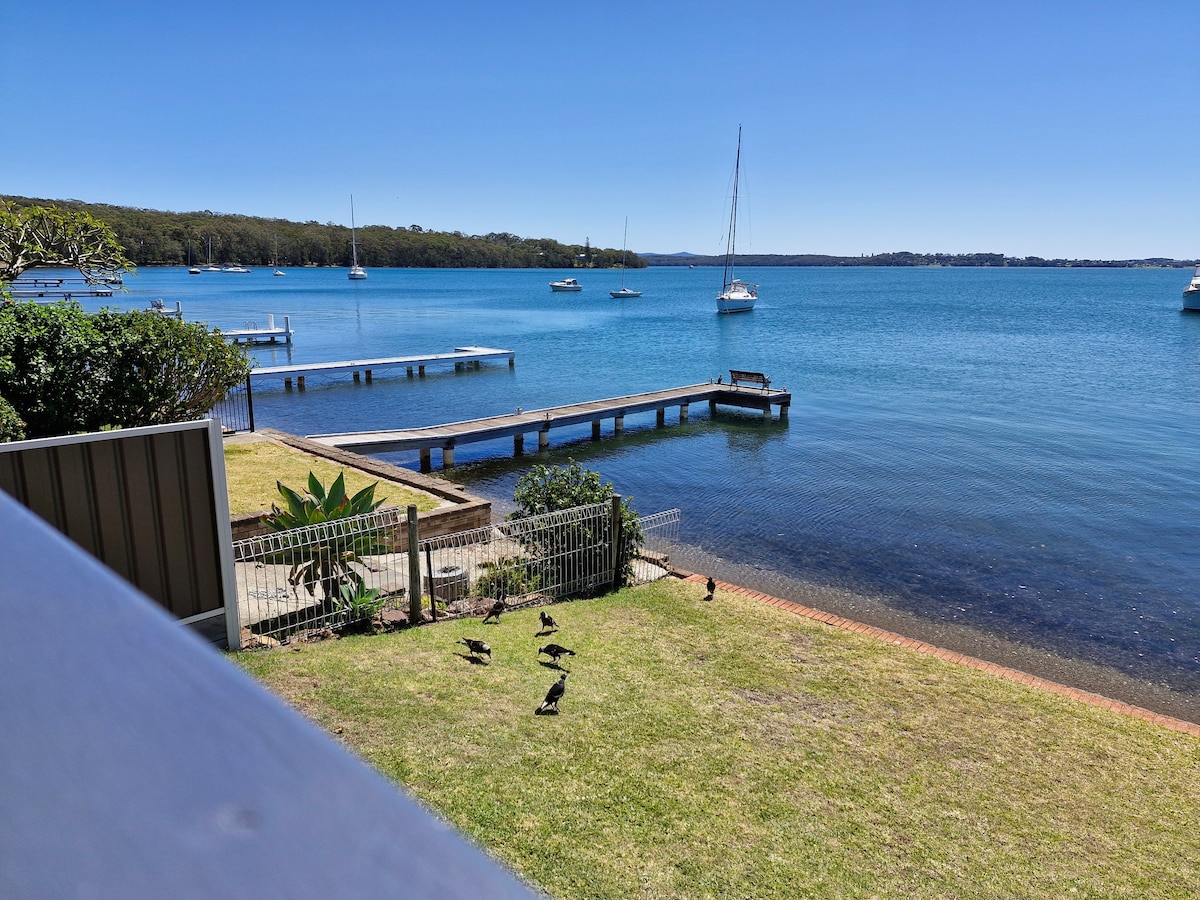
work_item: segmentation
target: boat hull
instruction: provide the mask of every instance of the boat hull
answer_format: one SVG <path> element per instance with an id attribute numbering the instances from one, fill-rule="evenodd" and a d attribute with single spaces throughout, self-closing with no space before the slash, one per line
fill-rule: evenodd
<path id="1" fill-rule="evenodd" d="M 619 299 L 640 297 L 643 293 L 640 291 L 622 289 L 620 290 L 613 290 L 609 292 L 611 297 Z"/>
<path id="2" fill-rule="evenodd" d="M 756 297 L 731 297 L 719 296 L 717 299 L 717 309 L 718 313 L 728 313 L 743 312 L 752 310 L 756 301 Z"/>
<path id="3" fill-rule="evenodd" d="M 367 274 L 363 268 L 356 265 L 351 268 L 348 274 L 348 278 L 351 280 L 364 280 L 367 278 Z"/>
<path id="4" fill-rule="evenodd" d="M 750 311 L 755 305 L 757 298 L 757 285 L 750 284 L 739 280 L 733 280 L 717 297 L 717 313 L 730 313 Z"/>
<path id="5" fill-rule="evenodd" d="M 1190 287 L 1183 292 L 1183 304 L 1182 309 L 1185 311 L 1193 311 L 1200 312 L 1200 287 L 1192 288 Z"/>
<path id="6" fill-rule="evenodd" d="M 567 279 L 557 282 L 551 282 L 549 286 L 553 292 L 577 292 L 582 290 L 582 286 L 574 279 Z"/>

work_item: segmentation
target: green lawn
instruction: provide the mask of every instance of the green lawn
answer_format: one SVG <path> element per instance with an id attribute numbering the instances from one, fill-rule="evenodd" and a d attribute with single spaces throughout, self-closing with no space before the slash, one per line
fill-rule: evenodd
<path id="1" fill-rule="evenodd" d="M 303 492 L 306 486 L 309 472 L 313 471 L 326 486 L 330 485 L 340 473 L 344 473 L 347 492 L 351 495 L 374 482 L 379 482 L 374 495 L 376 500 L 385 500 L 385 505 L 403 507 L 415 503 L 422 512 L 436 508 L 439 504 L 438 498 L 397 483 L 375 478 L 361 472 L 271 441 L 256 441 L 243 444 L 226 444 L 224 451 L 231 514 L 235 516 L 269 510 L 272 504 L 281 502 L 276 483 L 280 481 L 288 487 Z"/>
<path id="2" fill-rule="evenodd" d="M 246 669 L 531 882 L 559 898 L 1038 897 L 1193 897 L 1200 880 L 1200 740 L 804 619 L 723 592 L 706 604 L 701 587 L 669 580 L 599 599 L 552 606 L 562 631 L 539 638 L 536 609 L 507 613 L 498 627 L 468 620 L 236 657 Z M 539 664 L 535 650 L 549 639 L 576 650 L 559 716 L 532 715 L 558 671 Z M 490 665 L 471 664 L 454 640 L 480 636 L 494 648 Z"/>

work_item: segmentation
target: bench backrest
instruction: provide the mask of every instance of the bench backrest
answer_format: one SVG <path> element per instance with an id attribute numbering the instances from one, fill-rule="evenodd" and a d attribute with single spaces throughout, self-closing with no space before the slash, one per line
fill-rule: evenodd
<path id="1" fill-rule="evenodd" d="M 734 370 L 730 370 L 730 383 L 736 385 L 740 383 L 753 384 L 757 384 L 765 388 L 769 387 L 770 380 L 764 373 Z"/>

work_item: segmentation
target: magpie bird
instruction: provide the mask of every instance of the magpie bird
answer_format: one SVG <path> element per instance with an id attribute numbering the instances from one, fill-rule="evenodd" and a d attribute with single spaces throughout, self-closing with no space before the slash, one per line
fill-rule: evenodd
<path id="1" fill-rule="evenodd" d="M 559 627 L 551 615 L 543 610 L 539 612 L 542 629 L 543 631 L 553 629 L 557 630 Z"/>
<path id="2" fill-rule="evenodd" d="M 550 643 L 538 649 L 538 656 L 544 654 L 550 656 L 557 664 L 561 656 L 575 656 L 575 652 L 554 643 Z"/>
<path id="3" fill-rule="evenodd" d="M 492 606 L 489 612 L 483 621 L 486 624 L 490 619 L 495 618 L 496 622 L 499 623 L 501 613 L 506 611 L 507 607 L 504 593 L 501 593 Z"/>
<path id="4" fill-rule="evenodd" d="M 491 648 L 487 643 L 481 640 L 470 638 L 464 638 L 454 643 L 465 645 L 473 657 L 480 654 L 487 655 L 490 661 L 491 653 Z"/>
<path id="5" fill-rule="evenodd" d="M 545 713 L 552 707 L 557 714 L 558 710 L 558 704 L 565 692 L 566 679 L 568 673 L 564 672 L 556 683 L 550 687 L 544 700 L 535 712 L 538 715 Z"/>

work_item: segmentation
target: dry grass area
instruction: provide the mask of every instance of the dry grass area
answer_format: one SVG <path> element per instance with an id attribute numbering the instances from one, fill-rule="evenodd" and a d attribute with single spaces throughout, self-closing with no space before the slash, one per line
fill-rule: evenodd
<path id="1" fill-rule="evenodd" d="M 280 500 L 276 484 L 277 480 L 294 490 L 304 491 L 310 470 L 327 486 L 333 482 L 339 473 L 344 473 L 347 492 L 351 495 L 378 480 L 375 500 L 385 500 L 385 505 L 403 507 L 415 503 L 422 512 L 439 507 L 440 500 L 436 497 L 397 483 L 375 478 L 353 469 L 347 469 L 328 460 L 270 441 L 256 441 L 242 444 L 227 444 L 224 449 L 231 514 L 235 516 L 265 511 Z"/>
<path id="2" fill-rule="evenodd" d="M 562 630 L 540 637 L 536 609 L 506 613 L 498 626 L 469 620 L 237 657 L 247 670 L 538 887 L 559 898 L 1036 897 L 1191 898 L 1200 882 L 1200 739 L 797 617 L 721 592 L 708 604 L 700 586 L 667 580 L 607 597 L 550 607 Z M 576 651 L 559 716 L 532 714 L 558 673 L 536 651 L 550 639 Z M 491 663 L 472 663 L 456 639 L 482 637 L 492 646 Z"/>

